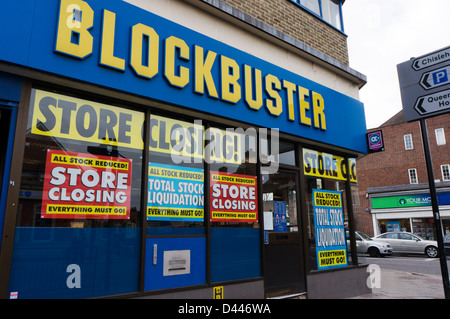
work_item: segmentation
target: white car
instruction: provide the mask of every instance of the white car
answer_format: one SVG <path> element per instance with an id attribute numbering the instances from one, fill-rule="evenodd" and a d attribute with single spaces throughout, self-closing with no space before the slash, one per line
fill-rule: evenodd
<path id="1" fill-rule="evenodd" d="M 372 238 L 375 241 L 382 241 L 391 243 L 392 248 L 395 253 L 403 253 L 426 254 L 428 257 L 433 258 L 438 257 L 438 247 L 436 241 L 427 240 L 415 234 L 407 232 L 387 232 Z"/>
<path id="2" fill-rule="evenodd" d="M 372 257 L 380 257 L 388 256 L 392 255 L 393 251 L 391 245 L 386 242 L 376 241 L 374 240 L 364 233 L 359 231 L 355 231 L 355 237 L 357 248 L 358 253 L 363 254 L 368 254 Z"/>

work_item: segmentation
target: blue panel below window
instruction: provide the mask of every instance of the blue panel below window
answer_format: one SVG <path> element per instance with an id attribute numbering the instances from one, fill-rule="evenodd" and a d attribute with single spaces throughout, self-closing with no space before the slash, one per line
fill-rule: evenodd
<path id="1" fill-rule="evenodd" d="M 149 238 L 146 242 L 145 273 L 144 290 L 155 290 L 179 287 L 183 287 L 197 285 L 206 283 L 206 241 L 205 237 L 200 237 L 182 238 L 179 237 L 175 238 Z M 179 251 L 185 251 L 189 251 L 190 257 L 189 273 L 185 274 L 171 275 L 164 276 L 164 252 Z M 156 248 L 156 258 L 154 261 L 154 252 Z"/>
<path id="2" fill-rule="evenodd" d="M 139 276 L 140 246 L 140 228 L 56 228 L 38 227 L 34 228 L 18 227 L 16 230 L 10 278 L 9 292 L 17 292 L 18 299 L 47 298 L 85 298 L 134 292 L 138 290 Z M 74 270 L 69 265 L 79 265 L 80 288 L 71 287 L 76 280 Z"/>
<path id="3" fill-rule="evenodd" d="M 260 228 L 223 228 L 213 227 L 211 230 L 211 282 L 217 282 L 253 278 L 262 276 L 261 269 L 260 234 Z"/>

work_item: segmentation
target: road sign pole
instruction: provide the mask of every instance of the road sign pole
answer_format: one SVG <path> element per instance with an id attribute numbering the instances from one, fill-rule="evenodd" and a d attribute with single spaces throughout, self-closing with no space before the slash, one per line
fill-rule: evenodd
<path id="1" fill-rule="evenodd" d="M 445 299 L 450 299 L 450 287 L 449 276 L 446 259 L 444 245 L 440 216 L 435 183 L 430 151 L 429 144 L 427 128 L 425 119 L 421 117 L 420 122 L 426 163 L 428 176 L 428 180 L 432 205 L 433 215 L 436 235 L 437 239 L 441 270 Z"/>

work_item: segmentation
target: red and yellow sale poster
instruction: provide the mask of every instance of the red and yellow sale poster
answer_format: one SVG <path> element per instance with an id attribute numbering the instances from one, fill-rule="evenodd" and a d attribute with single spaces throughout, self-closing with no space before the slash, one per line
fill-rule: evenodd
<path id="1" fill-rule="evenodd" d="M 213 222 L 258 222 L 257 180 L 255 176 L 251 176 L 211 171 L 210 194 L 211 194 L 210 209 L 211 215 L 210 220 Z"/>
<path id="2" fill-rule="evenodd" d="M 47 154 L 42 201 L 41 218 L 88 219 L 128 219 L 130 215 L 131 173 L 132 159 L 127 159 L 47 149 Z"/>

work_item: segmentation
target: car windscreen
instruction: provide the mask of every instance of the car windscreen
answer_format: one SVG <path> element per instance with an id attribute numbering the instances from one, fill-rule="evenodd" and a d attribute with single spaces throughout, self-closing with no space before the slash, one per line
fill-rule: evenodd
<path id="1" fill-rule="evenodd" d="M 371 238 L 366 234 L 362 232 L 358 231 L 357 234 L 358 234 L 365 240 L 372 240 L 372 238 Z"/>

